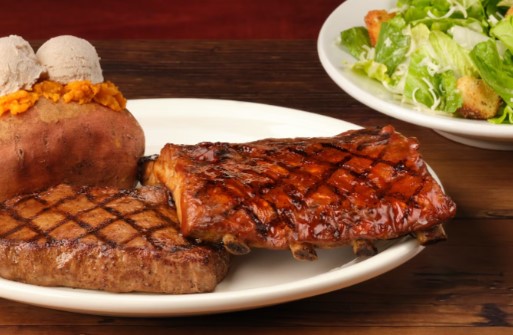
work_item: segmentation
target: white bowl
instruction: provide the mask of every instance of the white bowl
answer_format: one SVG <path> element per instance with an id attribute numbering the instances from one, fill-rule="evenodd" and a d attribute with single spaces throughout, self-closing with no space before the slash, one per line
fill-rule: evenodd
<path id="1" fill-rule="evenodd" d="M 501 125 L 493 124 L 483 120 L 472 120 L 453 117 L 449 115 L 416 109 L 412 106 L 402 103 L 393 97 L 380 83 L 362 75 L 357 74 L 344 65 L 356 61 L 353 57 L 339 46 L 338 42 L 341 31 L 356 26 L 364 26 L 364 15 L 371 9 L 390 9 L 394 7 L 396 0 L 347 0 L 332 12 L 321 28 L 317 45 L 319 57 L 322 65 L 328 74 L 341 88 L 355 99 L 377 111 L 400 120 L 421 126 L 431 128 L 440 134 L 454 141 L 468 145 L 487 149 L 506 150 L 513 150 L 513 125 Z"/>

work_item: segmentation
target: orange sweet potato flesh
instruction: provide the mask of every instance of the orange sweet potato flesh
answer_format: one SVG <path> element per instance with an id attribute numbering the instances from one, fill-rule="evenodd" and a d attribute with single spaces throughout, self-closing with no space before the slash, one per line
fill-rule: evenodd
<path id="1" fill-rule="evenodd" d="M 105 82 L 94 84 L 87 80 L 81 81 L 74 81 L 64 85 L 53 81 L 46 80 L 35 84 L 32 90 L 28 91 L 24 90 L 19 90 L 13 93 L 0 97 L 0 116 L 5 113 L 17 114 L 25 112 L 29 109 L 42 97 L 49 99 L 55 102 L 62 101 L 67 103 L 74 102 L 81 104 L 93 102 L 98 103 L 115 111 L 120 111 L 126 108 L 126 100 L 116 85 L 111 82 Z"/>
<path id="2" fill-rule="evenodd" d="M 78 104 L 73 102 L 65 103 L 61 101 L 54 102 L 41 96 L 34 106 L 22 113 L 15 115 L 6 113 L 0 117 L 0 156 L 2 160 L 2 168 L 0 172 L 0 202 L 15 195 L 34 192 L 61 183 L 76 185 L 101 185 L 128 188 L 136 185 L 137 161 L 144 153 L 144 133 L 136 119 L 125 109 L 121 111 L 114 111 L 97 103 Z"/>

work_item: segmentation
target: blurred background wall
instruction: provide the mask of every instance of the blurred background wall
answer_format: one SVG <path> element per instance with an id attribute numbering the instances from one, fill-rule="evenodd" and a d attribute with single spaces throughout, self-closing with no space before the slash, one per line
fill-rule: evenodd
<path id="1" fill-rule="evenodd" d="M 20 0 L 10 1 L 0 0 L 3 9 L 0 13 L 0 36 L 15 34 L 28 39 L 46 39 L 57 35 L 70 34 L 89 39 L 310 39 L 315 39 L 324 20 L 344 0 L 145 0 L 141 1 L 127 0 L 88 1 L 72 0 Z"/>

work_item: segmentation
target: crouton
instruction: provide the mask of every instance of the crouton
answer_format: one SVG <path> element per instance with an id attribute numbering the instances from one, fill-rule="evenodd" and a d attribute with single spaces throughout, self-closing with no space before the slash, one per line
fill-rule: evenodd
<path id="1" fill-rule="evenodd" d="M 390 13 L 385 10 L 370 10 L 366 15 L 364 19 L 367 30 L 368 30 L 371 43 L 372 46 L 375 46 L 377 42 L 382 23 L 387 21 L 391 19 L 395 16 L 395 13 Z"/>
<path id="2" fill-rule="evenodd" d="M 509 17 L 513 15 L 513 7 L 510 7 L 506 13 L 505 16 L 508 17 Z"/>
<path id="3" fill-rule="evenodd" d="M 457 80 L 457 88 L 461 94 L 463 99 L 463 105 L 457 111 L 460 115 L 466 118 L 477 119 L 488 119 L 496 116 L 501 104 L 501 98 L 496 92 L 481 79 L 469 76 L 463 76 Z"/>

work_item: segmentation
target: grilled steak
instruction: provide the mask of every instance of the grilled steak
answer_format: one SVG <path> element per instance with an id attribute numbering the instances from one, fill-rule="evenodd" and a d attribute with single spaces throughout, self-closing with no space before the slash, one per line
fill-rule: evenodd
<path id="1" fill-rule="evenodd" d="M 61 286 L 119 292 L 154 292 L 180 294 L 212 291 L 227 272 L 229 264 L 228 253 L 221 248 L 195 244 L 185 239 L 176 228 L 177 222 L 176 211 L 165 189 L 157 187 L 149 187 L 128 191 L 104 187 L 73 187 L 66 185 L 60 185 L 43 192 L 16 197 L 0 204 L 0 277 L 42 286 Z"/>
<path id="2" fill-rule="evenodd" d="M 195 145 L 181 145 L 167 144 L 155 160 L 147 162 L 143 180 L 148 184 L 163 183 L 170 189 L 176 203 L 182 234 L 216 243 L 222 241 L 230 252 L 243 255 L 253 247 L 276 249 L 290 248 L 298 259 L 316 259 L 314 248 L 330 248 L 352 243 L 357 252 L 375 253 L 371 240 L 395 238 L 418 231 L 423 243 L 445 238 L 441 224 L 455 215 L 455 205 L 430 174 L 419 153 L 417 140 L 400 135 L 390 125 L 382 128 L 352 130 L 333 137 L 321 138 L 269 139 L 239 144 L 205 142 Z"/>

